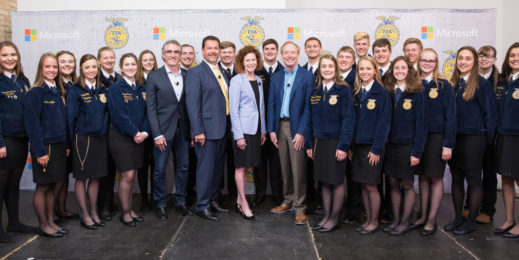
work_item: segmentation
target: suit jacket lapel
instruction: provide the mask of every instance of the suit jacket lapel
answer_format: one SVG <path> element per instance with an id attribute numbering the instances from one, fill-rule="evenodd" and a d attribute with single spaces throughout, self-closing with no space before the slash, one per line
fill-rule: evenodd
<path id="1" fill-rule="evenodd" d="M 169 88 L 173 97 L 175 97 L 173 100 L 178 101 L 176 98 L 176 95 L 172 84 L 170 80 L 165 67 L 164 66 L 161 70 L 161 73 L 160 73 L 162 81 L 163 81 L 164 85 L 165 86 Z"/>
<path id="2" fill-rule="evenodd" d="M 292 89 L 291 92 L 291 100 L 292 100 L 297 88 L 299 87 L 301 79 L 301 77 L 298 77 L 298 73 L 301 71 L 299 69 L 303 69 L 301 68 L 299 68 L 295 76 L 293 83 Z"/>

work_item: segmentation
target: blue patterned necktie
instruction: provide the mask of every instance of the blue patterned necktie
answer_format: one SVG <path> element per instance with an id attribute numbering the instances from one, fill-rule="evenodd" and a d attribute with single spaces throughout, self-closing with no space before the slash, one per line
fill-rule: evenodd
<path id="1" fill-rule="evenodd" d="M 367 90 L 364 88 L 362 88 L 361 97 L 361 102 L 364 101 L 367 95 Z"/>
<path id="2" fill-rule="evenodd" d="M 402 94 L 402 92 L 400 88 L 397 88 L 396 92 L 395 93 L 395 101 L 398 101 L 400 97 Z"/>
<path id="3" fill-rule="evenodd" d="M 271 67 L 269 67 L 269 71 L 268 72 L 269 78 L 272 76 L 273 68 Z"/>
<path id="4" fill-rule="evenodd" d="M 422 79 L 422 85 L 425 86 L 429 83 L 428 82 L 426 79 Z"/>

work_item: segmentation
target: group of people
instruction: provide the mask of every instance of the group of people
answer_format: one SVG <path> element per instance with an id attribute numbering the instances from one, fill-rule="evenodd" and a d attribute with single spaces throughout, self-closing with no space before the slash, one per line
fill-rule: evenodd
<path id="1" fill-rule="evenodd" d="M 202 42 L 203 61 L 196 65 L 194 47 L 174 40 L 165 41 L 161 51 L 164 66 L 159 68 L 153 51 L 143 50 L 138 57 L 130 52 L 119 59 L 120 74 L 115 71 L 115 52 L 108 47 L 99 48 L 97 55 L 85 54 L 79 59 L 79 76 L 76 75 L 76 58 L 70 51 L 41 55 L 33 85 L 24 75 L 19 51 L 12 42 L 0 42 L 0 203 L 5 202 L 9 217 L 7 232 L 35 232 L 48 237 L 61 237 L 69 233 L 55 220 L 77 217 L 84 228 L 95 230 L 104 226 L 118 207 L 113 200 L 116 171 L 121 175 L 118 191 L 122 224 L 132 227 L 145 220 L 132 209 L 133 182 L 137 173 L 144 212 L 153 206 L 158 219 L 165 221 L 168 217 L 165 182 L 167 158 L 173 153 L 175 169 L 175 207 L 183 216 L 195 213 L 201 218 L 217 221 L 216 212 L 229 212 L 220 199 L 226 161 L 229 175 L 229 193 L 236 196 L 235 210 L 248 220 L 255 220 L 254 206 L 265 202 L 268 175 L 275 207 L 269 212 L 279 214 L 294 211 L 296 225 L 306 224 L 309 210 L 324 215 L 312 229 L 324 233 L 337 229 L 341 223 L 360 223 L 356 231 L 365 236 L 378 231 L 381 218 L 389 224 L 382 230 L 394 236 L 403 235 L 417 227 L 423 236 L 433 235 L 437 229 L 436 219 L 443 195 L 445 164 L 450 166 L 455 219 L 443 228 L 461 236 L 476 230 L 476 222 L 489 222 L 495 212 L 497 173 L 502 174 L 506 219 L 493 233 L 507 237 L 519 237 L 519 225 L 515 225 L 514 213 L 515 183 L 519 181 L 519 119 L 513 111 L 519 104 L 519 43 L 513 44 L 507 51 L 500 74 L 495 65 L 496 49 L 488 45 L 477 50 L 467 45 L 458 50 L 453 75 L 449 80 L 439 72 L 438 54 L 431 48 L 424 49 L 419 39 L 409 38 L 404 43 L 404 55 L 391 59 L 391 43 L 386 39 L 376 39 L 371 46 L 368 34 L 361 32 L 354 34 L 354 47 L 344 46 L 336 54 L 321 54 L 322 44 L 317 37 L 309 37 L 303 45 L 309 63 L 299 66 L 300 46 L 291 40 L 279 45 L 274 39 L 266 39 L 260 48 L 246 46 L 237 51 L 233 43 L 207 35 Z M 33 180 L 37 184 L 32 203 L 40 224 L 37 229 L 20 223 L 18 216 L 19 183 L 29 150 L 33 159 Z M 75 177 L 75 195 L 81 210 L 78 216 L 65 208 L 69 172 Z M 250 203 L 245 194 L 247 172 L 253 168 L 256 198 Z M 411 222 L 416 196 L 414 188 L 415 175 L 419 176 L 420 211 L 416 220 Z M 187 197 L 196 188 L 196 203 L 190 208 Z M 10 242 L 10 236 L 0 227 L 0 242 Z M 148 199 L 148 185 L 150 178 L 152 197 Z M 343 205 L 347 216 L 341 221 Z M 313 202 L 313 210 L 307 207 L 307 201 Z"/>

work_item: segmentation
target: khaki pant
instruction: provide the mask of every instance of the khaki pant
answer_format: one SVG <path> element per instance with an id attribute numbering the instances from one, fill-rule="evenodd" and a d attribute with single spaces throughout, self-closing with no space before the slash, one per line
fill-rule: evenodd
<path id="1" fill-rule="evenodd" d="M 294 144 L 292 140 L 290 128 L 290 122 L 282 119 L 279 123 L 278 139 L 280 162 L 283 181 L 284 204 L 292 204 L 296 214 L 304 213 L 306 206 L 306 195 L 307 189 L 305 153 L 304 148 L 298 152 L 294 148 Z"/>

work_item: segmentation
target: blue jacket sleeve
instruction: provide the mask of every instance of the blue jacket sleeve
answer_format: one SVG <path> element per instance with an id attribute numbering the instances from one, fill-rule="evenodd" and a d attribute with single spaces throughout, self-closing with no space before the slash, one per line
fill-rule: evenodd
<path id="1" fill-rule="evenodd" d="M 45 146 L 43 138 L 43 130 L 40 119 L 42 112 L 42 102 L 43 102 L 41 97 L 36 89 L 31 89 L 26 95 L 24 102 L 24 119 L 25 127 L 30 143 L 31 150 L 32 150 L 37 158 L 44 156 L 48 154 L 48 152 Z"/>
<path id="2" fill-rule="evenodd" d="M 427 138 L 428 132 L 428 127 L 426 115 L 427 108 L 426 99 L 423 91 L 416 94 L 416 104 L 415 138 L 413 147 L 411 151 L 411 156 L 418 158 L 422 156 Z"/>
<path id="3" fill-rule="evenodd" d="M 202 97 L 201 80 L 197 69 L 193 69 L 188 71 L 186 78 L 186 103 L 191 129 L 191 133 L 192 137 L 200 134 L 205 133 L 205 129 L 202 123 L 201 116 Z"/>
<path id="4" fill-rule="evenodd" d="M 275 106 L 276 98 L 275 96 L 277 91 L 276 88 L 277 82 L 276 82 L 273 77 L 270 81 L 269 91 L 268 96 L 267 119 L 267 132 L 269 133 L 274 131 L 275 119 L 275 110 L 276 112 Z"/>
<path id="5" fill-rule="evenodd" d="M 305 135 L 305 143 L 306 149 L 313 149 L 314 142 L 313 129 L 314 122 L 313 124 L 313 114 L 314 112 L 312 108 L 312 105 L 309 105 L 309 110 L 310 116 L 308 124 L 308 132 L 306 137 Z"/>
<path id="6" fill-rule="evenodd" d="M 73 143 L 75 133 L 75 129 L 76 121 L 79 115 L 80 106 L 81 98 L 79 94 L 74 87 L 72 87 L 68 90 L 67 99 L 67 118 L 68 128 L 69 142 Z"/>
<path id="7" fill-rule="evenodd" d="M 445 80 L 443 83 L 443 87 L 442 92 L 443 96 L 442 98 L 444 113 L 444 118 L 445 122 L 444 127 L 444 138 L 443 147 L 454 149 L 457 131 L 456 103 L 455 95 L 454 93 L 454 89 L 449 82 Z"/>
<path id="8" fill-rule="evenodd" d="M 342 150 L 340 151 L 348 152 L 350 148 L 352 142 L 355 122 L 355 114 L 353 104 L 353 99 L 351 90 L 347 87 L 344 87 L 343 92 L 340 97 L 341 103 L 341 114 L 342 118 L 341 122 L 339 140 L 337 149 Z"/>
<path id="9" fill-rule="evenodd" d="M 479 102 L 483 111 L 484 120 L 487 133 L 487 143 L 492 144 L 494 140 L 494 136 L 497 123 L 497 113 L 495 93 L 492 86 L 487 80 L 481 81 L 480 79 L 480 85 L 479 87 L 481 92 L 478 96 Z"/>
<path id="10" fill-rule="evenodd" d="M 0 118 L 0 148 L 4 148 L 5 146 L 5 142 L 3 136 L 2 125 L 2 121 Z"/>
<path id="11" fill-rule="evenodd" d="M 133 137 L 140 131 L 133 123 L 128 116 L 128 112 L 125 107 L 123 98 L 121 93 L 121 87 L 112 84 L 108 91 L 108 106 L 111 120 L 112 124 L 116 126 L 118 130 L 127 135 Z"/>
<path id="12" fill-rule="evenodd" d="M 378 121 L 375 128 L 375 132 L 372 146 L 371 146 L 370 150 L 373 154 L 380 155 L 384 147 L 387 140 L 387 137 L 389 133 L 391 125 L 391 117 L 392 109 L 391 107 L 392 103 L 391 98 L 388 92 L 384 90 L 381 95 L 380 99 L 381 103 L 381 108 L 378 112 Z"/>
<path id="13" fill-rule="evenodd" d="M 242 123 L 241 123 L 239 110 L 242 86 L 243 83 L 240 76 L 237 76 L 232 78 L 230 82 L 229 93 L 230 117 L 231 118 L 232 130 L 234 141 L 239 139 L 244 138 L 242 127 Z"/>
<path id="14" fill-rule="evenodd" d="M 312 73 L 311 76 L 306 78 L 304 84 L 305 84 L 304 89 L 305 93 L 304 98 L 304 110 L 297 129 L 296 133 L 303 135 L 306 139 L 308 135 L 309 137 L 309 124 L 311 115 L 310 112 L 310 99 L 313 87 L 315 83 L 315 79 Z"/>

